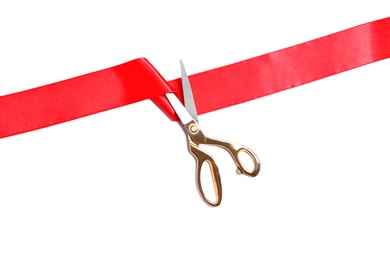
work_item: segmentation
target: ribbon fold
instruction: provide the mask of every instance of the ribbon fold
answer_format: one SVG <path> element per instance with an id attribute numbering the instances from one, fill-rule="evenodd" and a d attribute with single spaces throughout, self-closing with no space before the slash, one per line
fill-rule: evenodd
<path id="1" fill-rule="evenodd" d="M 310 41 L 226 66 L 192 75 L 190 79 L 198 113 L 202 114 L 258 98 L 352 69 L 390 57 L 390 17 L 361 25 Z M 170 119 L 177 120 L 174 111 L 166 99 L 164 93 L 175 92 L 179 98 L 183 101 L 180 78 L 167 82 L 146 59 L 141 58 L 120 65 L 55 83 L 0 97 L 0 138 L 18 134 L 61 123 L 111 109 L 130 104 L 146 99 L 152 99 Z"/>

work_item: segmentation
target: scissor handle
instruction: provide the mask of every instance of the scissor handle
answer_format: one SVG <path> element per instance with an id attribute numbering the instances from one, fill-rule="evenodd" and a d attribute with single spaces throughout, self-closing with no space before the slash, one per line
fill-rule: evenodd
<path id="1" fill-rule="evenodd" d="M 224 149 L 229 152 L 229 153 L 233 159 L 237 167 L 237 173 L 247 175 L 245 176 L 253 177 L 257 176 L 260 170 L 260 162 L 256 154 L 248 148 L 239 144 L 234 143 L 216 139 L 210 138 L 207 137 L 205 142 L 204 143 L 204 144 L 213 145 L 220 147 Z M 253 162 L 254 166 L 252 170 L 250 171 L 245 168 L 239 157 L 240 152 L 241 153 L 245 153 L 250 156 Z"/>
<path id="2" fill-rule="evenodd" d="M 222 188 L 219 170 L 214 160 L 210 155 L 198 148 L 196 144 L 189 140 L 190 150 L 196 160 L 197 165 L 196 170 L 196 183 L 198 191 L 203 201 L 210 206 L 214 207 L 218 206 L 221 202 L 222 198 Z M 203 189 L 201 179 L 201 172 L 202 166 L 206 161 L 210 168 L 214 189 L 216 200 L 212 201 L 205 196 Z"/>

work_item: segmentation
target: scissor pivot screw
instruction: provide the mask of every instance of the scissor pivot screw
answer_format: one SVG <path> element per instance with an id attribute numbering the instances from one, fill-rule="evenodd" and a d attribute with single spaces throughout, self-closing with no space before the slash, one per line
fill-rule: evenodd
<path id="1" fill-rule="evenodd" d="M 194 133 L 198 132 L 199 129 L 198 126 L 193 124 L 193 126 L 192 124 L 189 128 L 192 133 Z"/>

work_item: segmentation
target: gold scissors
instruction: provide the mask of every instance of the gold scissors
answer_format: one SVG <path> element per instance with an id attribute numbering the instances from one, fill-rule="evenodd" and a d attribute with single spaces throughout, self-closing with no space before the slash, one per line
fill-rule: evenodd
<path id="1" fill-rule="evenodd" d="M 216 139 L 210 138 L 204 135 L 199 125 L 195 104 L 189 80 L 182 61 L 180 60 L 182 82 L 182 86 L 184 95 L 184 107 L 174 93 L 167 93 L 166 96 L 172 106 L 177 114 L 188 135 L 189 148 L 197 163 L 196 170 L 196 183 L 199 194 L 205 203 L 214 207 L 220 205 L 222 198 L 222 186 L 218 167 L 213 158 L 213 157 L 198 147 L 200 144 L 207 145 L 212 145 L 220 147 L 226 150 L 232 157 L 237 167 L 237 173 L 251 177 L 255 177 L 260 172 L 260 163 L 258 157 L 251 150 L 244 146 L 234 143 Z M 206 196 L 203 190 L 201 180 L 201 170 L 204 162 L 207 162 L 209 165 L 214 187 L 216 201 L 212 201 L 208 198 Z M 239 157 L 239 153 L 246 153 L 252 159 L 254 166 L 252 170 L 248 171 L 244 166 Z"/>

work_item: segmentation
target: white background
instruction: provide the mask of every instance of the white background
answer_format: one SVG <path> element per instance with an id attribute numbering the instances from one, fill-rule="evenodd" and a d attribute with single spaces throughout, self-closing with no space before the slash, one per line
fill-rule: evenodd
<path id="1" fill-rule="evenodd" d="M 390 181 L 389 68 L 389 60 L 373 64 L 257 100 L 200 116 L 200 122 L 206 134 L 247 145 L 259 155 L 262 163 L 261 173 L 254 179 L 236 175 L 234 165 L 228 155 L 216 149 L 212 150 L 220 167 L 224 191 L 222 206 L 211 209 L 199 199 L 194 182 L 194 160 L 187 150 L 185 135 L 177 123 L 171 122 L 150 100 L 40 130 L 0 140 L 0 259 L 301 259 L 390 259 Z M 146 57 L 168 81 L 180 76 L 178 59 L 183 59 L 190 74 L 214 68 L 290 46 L 389 15 L 387 1 L 180 1 L 67 1 L 0 1 L 0 95 L 16 92 L 116 65 L 140 57 Z"/>

